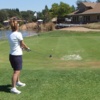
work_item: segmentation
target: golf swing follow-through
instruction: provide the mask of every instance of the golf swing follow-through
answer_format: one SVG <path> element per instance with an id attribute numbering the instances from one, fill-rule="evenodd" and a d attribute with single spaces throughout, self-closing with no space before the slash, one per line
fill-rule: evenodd
<path id="1" fill-rule="evenodd" d="M 12 20 L 11 19 L 10 24 L 12 31 L 9 35 L 8 33 L 8 39 L 10 47 L 9 60 L 11 65 L 13 69 L 13 73 L 12 77 L 11 81 L 12 79 L 12 87 L 10 91 L 13 93 L 18 94 L 19 94 L 22 92 L 20 91 L 15 87 L 18 86 L 24 87 L 26 84 L 21 82 L 19 76 L 20 76 L 20 72 L 22 69 L 22 61 L 23 63 L 22 58 L 23 53 L 22 48 L 29 52 L 30 50 L 30 48 L 24 43 L 22 35 L 19 31 L 18 33 L 18 28 L 19 26 L 17 21 L 16 20 Z"/>

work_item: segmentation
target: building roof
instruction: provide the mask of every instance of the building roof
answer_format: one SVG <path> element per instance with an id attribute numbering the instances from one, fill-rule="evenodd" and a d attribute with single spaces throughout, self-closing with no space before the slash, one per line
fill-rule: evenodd
<path id="1" fill-rule="evenodd" d="M 82 2 L 84 6 L 85 5 L 87 7 L 89 7 L 94 8 L 97 3 L 91 2 Z"/>
<path id="2" fill-rule="evenodd" d="M 100 3 L 94 3 L 90 2 L 92 3 L 86 2 L 81 2 L 87 7 L 85 8 L 91 7 L 91 9 L 88 9 L 80 13 L 80 11 L 78 10 L 69 14 L 70 15 L 81 15 L 94 14 L 100 14 Z"/>

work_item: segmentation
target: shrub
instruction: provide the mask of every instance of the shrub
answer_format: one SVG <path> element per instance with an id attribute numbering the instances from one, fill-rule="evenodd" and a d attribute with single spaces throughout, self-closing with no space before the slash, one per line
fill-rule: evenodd
<path id="1" fill-rule="evenodd" d="M 55 24 L 51 22 L 43 24 L 40 25 L 41 32 L 42 31 L 51 31 L 55 29 Z"/>
<path id="2" fill-rule="evenodd" d="M 0 28 L 4 27 L 2 26 L 4 25 L 0 23 Z"/>

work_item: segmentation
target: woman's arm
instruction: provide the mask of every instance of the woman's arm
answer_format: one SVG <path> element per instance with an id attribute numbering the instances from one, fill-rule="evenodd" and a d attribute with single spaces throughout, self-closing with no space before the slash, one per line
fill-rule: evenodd
<path id="1" fill-rule="evenodd" d="M 24 49 L 28 51 L 30 51 L 30 48 L 25 44 L 23 40 L 21 42 L 20 40 L 20 45 L 22 49 Z"/>

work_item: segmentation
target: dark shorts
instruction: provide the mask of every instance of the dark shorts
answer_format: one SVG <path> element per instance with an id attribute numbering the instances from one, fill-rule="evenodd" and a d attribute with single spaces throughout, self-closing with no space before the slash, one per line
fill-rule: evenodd
<path id="1" fill-rule="evenodd" d="M 9 55 L 9 60 L 11 65 L 14 71 L 15 70 L 21 70 L 22 68 L 22 55 L 15 56 L 13 55 Z"/>

